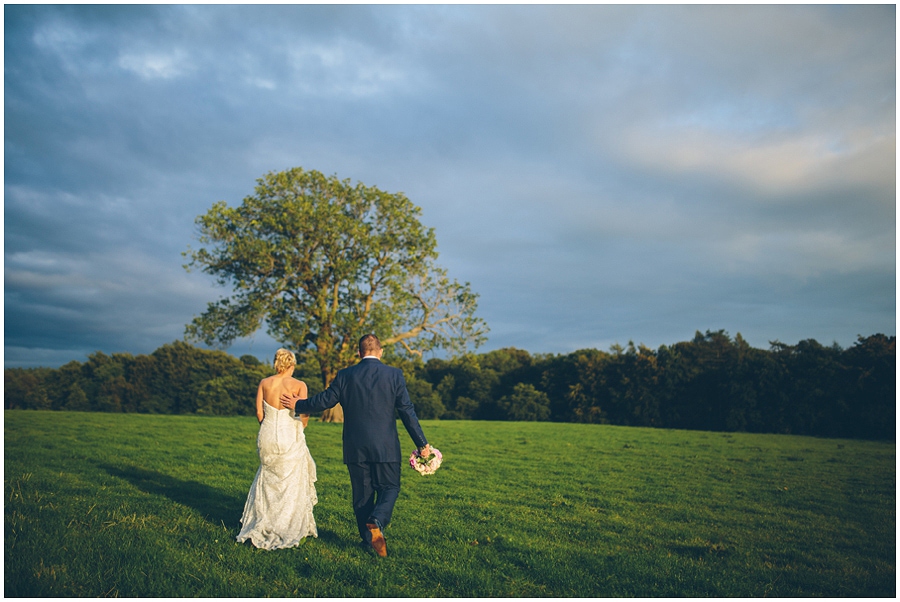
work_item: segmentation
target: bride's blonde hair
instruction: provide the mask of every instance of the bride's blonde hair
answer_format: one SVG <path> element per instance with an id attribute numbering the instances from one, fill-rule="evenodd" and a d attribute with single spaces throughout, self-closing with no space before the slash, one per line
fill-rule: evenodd
<path id="1" fill-rule="evenodd" d="M 276 372 L 281 373 L 296 365 L 296 359 L 293 353 L 286 349 L 282 348 L 276 351 L 274 362 L 274 368 Z"/>

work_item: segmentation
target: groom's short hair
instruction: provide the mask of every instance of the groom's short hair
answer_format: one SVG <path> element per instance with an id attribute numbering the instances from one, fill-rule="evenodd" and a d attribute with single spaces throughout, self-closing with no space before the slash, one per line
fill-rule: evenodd
<path id="1" fill-rule="evenodd" d="M 380 341 L 374 334 L 367 334 L 362 337 L 359 342 L 359 352 L 360 358 L 372 354 L 382 348 Z"/>

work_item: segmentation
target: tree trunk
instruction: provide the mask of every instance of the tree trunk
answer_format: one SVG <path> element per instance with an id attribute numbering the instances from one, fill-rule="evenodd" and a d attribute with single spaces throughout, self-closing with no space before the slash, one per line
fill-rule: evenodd
<path id="1" fill-rule="evenodd" d="M 343 423 L 344 421 L 343 409 L 339 403 L 332 408 L 324 410 L 320 419 L 322 422 Z"/>
<path id="2" fill-rule="evenodd" d="M 344 423 L 344 414 L 340 402 L 332 408 L 324 410 L 320 419 L 321 422 Z M 322 372 L 323 382 L 327 390 L 336 375 L 336 371 L 327 367 L 323 367 Z"/>

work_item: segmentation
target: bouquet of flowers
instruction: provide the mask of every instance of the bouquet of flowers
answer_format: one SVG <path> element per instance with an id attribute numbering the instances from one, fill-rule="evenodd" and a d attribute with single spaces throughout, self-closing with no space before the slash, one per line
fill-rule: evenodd
<path id="1" fill-rule="evenodd" d="M 409 459 L 410 466 L 420 474 L 425 475 L 433 474 L 440 466 L 442 462 L 442 454 L 437 448 L 431 448 L 431 455 L 426 458 L 421 457 L 419 450 L 415 450 L 411 455 Z"/>

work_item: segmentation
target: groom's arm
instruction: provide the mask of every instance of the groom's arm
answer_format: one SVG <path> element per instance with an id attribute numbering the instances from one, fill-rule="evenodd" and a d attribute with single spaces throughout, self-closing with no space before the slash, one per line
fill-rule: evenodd
<path id="1" fill-rule="evenodd" d="M 395 398 L 395 407 L 400 418 L 409 435 L 415 444 L 420 450 L 424 449 L 429 445 L 420 425 L 413 405 L 410 399 L 404 378 L 401 373 L 399 376 L 399 384 Z"/>
<path id="2" fill-rule="evenodd" d="M 307 399 L 301 399 L 300 396 L 292 396 L 285 393 L 280 398 L 281 404 L 286 408 L 294 410 L 294 414 L 307 414 L 320 411 L 334 407 L 340 400 L 341 383 L 339 374 L 328 388 L 324 391 Z"/>

